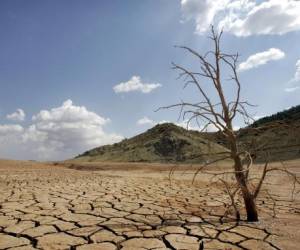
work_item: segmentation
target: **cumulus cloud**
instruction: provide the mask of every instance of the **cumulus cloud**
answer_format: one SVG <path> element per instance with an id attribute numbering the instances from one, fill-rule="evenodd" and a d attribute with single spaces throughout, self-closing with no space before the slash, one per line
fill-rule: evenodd
<path id="1" fill-rule="evenodd" d="M 122 82 L 114 86 L 113 89 L 115 92 L 116 93 L 120 93 L 138 91 L 144 93 L 149 93 L 153 91 L 153 90 L 162 86 L 161 84 L 157 83 L 143 83 L 140 77 L 138 76 L 132 76 L 131 79 L 126 82 Z"/>
<path id="2" fill-rule="evenodd" d="M 248 12 L 244 15 L 239 13 L 230 15 L 225 18 L 220 24 L 225 30 L 230 32 L 238 36 L 263 35 L 282 35 L 289 32 L 293 31 L 300 30 L 300 2 L 295 0 L 268 0 L 270 1 L 265 1 L 260 4 L 257 4 Z"/>
<path id="3" fill-rule="evenodd" d="M 3 124 L 5 125 L 0 125 L 0 136 L 4 136 L 10 134 L 17 134 L 23 132 L 24 130 L 22 126 L 17 124 Z"/>
<path id="4" fill-rule="evenodd" d="M 182 0 L 181 4 L 183 15 L 186 20 L 194 19 L 196 27 L 196 33 L 202 33 L 208 30 L 210 24 L 214 24 L 219 27 L 237 36 L 264 35 L 281 35 L 293 31 L 300 30 L 300 1 L 294 0 L 269 0 L 265 1 L 243 0 Z"/>
<path id="5" fill-rule="evenodd" d="M 88 110 L 83 106 L 74 106 L 71 100 L 67 100 L 59 107 L 48 110 L 43 110 L 33 116 L 31 125 L 21 131 L 19 127 L 14 127 L 15 130 L 19 129 L 21 133 L 15 135 L 14 137 L 17 138 L 15 145 L 15 152 L 17 155 L 19 149 L 25 150 L 26 156 L 35 159 L 66 159 L 91 148 L 106 144 L 110 144 L 121 140 L 123 137 L 117 134 L 104 132 L 103 127 L 110 123 L 110 120 L 102 117 L 95 113 Z M 4 134 L 7 135 L 12 127 L 8 128 L 7 125 L 2 125 Z M 13 137 L 9 139 L 13 141 Z M 7 132 L 4 131 L 6 128 Z"/>
<path id="6" fill-rule="evenodd" d="M 274 61 L 279 60 L 285 57 L 285 53 L 279 49 L 275 48 L 270 48 L 269 50 L 257 53 L 250 56 L 248 58 L 245 62 L 240 63 L 239 66 L 238 70 L 241 71 L 243 71 L 258 67 L 267 63 L 270 61 Z"/>
<path id="7" fill-rule="evenodd" d="M 1 125 L 0 126 L 0 158 L 14 158 L 16 153 L 18 154 L 22 154 L 22 141 L 21 143 L 22 136 L 25 130 L 21 125 L 17 124 L 3 124 Z"/>
<path id="8" fill-rule="evenodd" d="M 226 4 L 230 1 L 226 0 L 182 0 L 181 2 L 181 6 L 183 14 L 184 19 L 187 20 L 193 20 L 195 21 L 196 29 L 196 33 L 204 33 L 209 27 L 212 24 L 215 17 L 218 12 L 225 8 Z"/>
<path id="9" fill-rule="evenodd" d="M 9 114 L 5 117 L 9 120 L 16 121 L 24 121 L 26 116 L 25 112 L 21 109 L 17 109 L 14 113 Z"/>
<path id="10" fill-rule="evenodd" d="M 299 89 L 300 89 L 300 58 L 296 63 L 296 70 L 293 78 L 289 81 L 287 85 L 289 86 L 285 88 L 286 93 L 287 92 L 293 92 Z"/>
<path id="11" fill-rule="evenodd" d="M 137 125 L 141 126 L 146 125 L 153 125 L 157 123 L 145 116 L 144 117 L 140 119 L 137 121 Z"/>

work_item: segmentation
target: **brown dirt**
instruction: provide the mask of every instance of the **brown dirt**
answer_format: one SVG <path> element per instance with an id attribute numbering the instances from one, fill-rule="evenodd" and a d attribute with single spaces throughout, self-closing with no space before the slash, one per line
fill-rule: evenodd
<path id="1" fill-rule="evenodd" d="M 222 218 L 227 197 L 215 186 L 209 186 L 207 176 L 200 175 L 195 184 L 191 185 L 191 179 L 197 166 L 179 166 L 170 183 L 168 176 L 171 165 L 153 164 L 107 164 L 84 164 L 76 165 L 69 163 L 58 165 L 51 163 L 21 162 L 1 160 L 0 168 L 0 249 L 82 249 L 100 249 L 104 250 L 117 249 L 177 249 L 198 250 L 202 241 L 205 249 L 294 249 L 298 249 L 300 242 L 300 204 L 299 191 L 295 196 L 295 200 L 291 201 L 290 194 L 290 180 L 283 174 L 274 174 L 268 178 L 265 188 L 274 194 L 276 199 L 276 217 L 273 219 L 273 202 L 264 191 L 258 199 L 260 223 L 235 222 L 229 218 Z M 290 170 L 300 174 L 300 161 L 292 161 L 286 164 Z M 228 168 L 228 163 L 213 168 L 218 171 Z"/>

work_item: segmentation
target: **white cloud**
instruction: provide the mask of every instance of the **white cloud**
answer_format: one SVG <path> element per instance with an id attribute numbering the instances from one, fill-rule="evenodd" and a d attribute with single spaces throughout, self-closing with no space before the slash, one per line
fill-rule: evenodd
<path id="1" fill-rule="evenodd" d="M 289 87 L 285 88 L 285 91 L 288 92 L 293 92 L 299 89 L 300 89 L 300 87 L 298 86 L 294 86 L 296 87 Z"/>
<path id="2" fill-rule="evenodd" d="M 252 0 L 182 0 L 181 4 L 183 15 L 186 20 L 194 19 L 196 27 L 196 33 L 201 33 L 206 32 L 210 24 L 213 24 L 237 36 L 264 35 L 274 34 L 272 35 L 281 35 L 293 31 L 300 30 L 300 1 L 294 0 L 270 0 L 259 2 Z"/>
<path id="3" fill-rule="evenodd" d="M 258 67 L 258 66 L 263 65 L 269 62 L 270 61 L 274 61 L 279 60 L 285 57 L 285 53 L 279 49 L 275 48 L 270 48 L 269 50 L 257 53 L 250 56 L 248 58 L 245 62 L 240 63 L 239 66 L 238 70 L 241 71 L 243 71 Z"/>
<path id="4" fill-rule="evenodd" d="M 73 124 L 84 121 L 89 121 L 89 123 L 100 125 L 103 125 L 109 122 L 109 119 L 106 119 L 101 117 L 95 113 L 87 110 L 84 106 L 74 106 L 72 101 L 70 100 L 66 100 L 60 107 L 51 109 L 52 110 L 43 110 L 38 113 L 38 114 L 33 116 L 33 121 L 40 122 L 44 122 L 44 123 L 53 125 L 54 123 L 58 123 Z"/>
<path id="5" fill-rule="evenodd" d="M 24 121 L 26 116 L 25 112 L 21 109 L 17 109 L 14 113 L 10 114 L 9 114 L 5 117 L 9 120 L 16 121 Z"/>
<path id="6" fill-rule="evenodd" d="M 139 91 L 143 93 L 149 93 L 155 89 L 161 87 L 162 85 L 158 83 L 144 83 L 142 82 L 140 77 L 138 76 L 132 76 L 130 80 L 126 82 L 122 82 L 117 85 L 114 86 L 113 89 L 115 92 L 116 93 L 131 92 L 135 91 Z"/>
<path id="7" fill-rule="evenodd" d="M 104 132 L 103 127 L 108 124 L 110 120 L 102 117 L 95 113 L 88 110 L 83 106 L 74 106 L 71 100 L 67 100 L 59 107 L 48 110 L 43 110 L 33 116 L 31 125 L 21 131 L 20 127 L 14 127 L 15 130 L 20 130 L 21 133 L 16 134 L 14 137 L 9 140 L 16 142 L 12 145 L 11 149 L 15 154 L 14 158 L 18 158 L 18 151 L 23 152 L 23 157 L 37 159 L 65 159 L 76 155 L 84 151 L 101 145 L 114 143 L 121 140 L 123 137 L 117 134 Z M 0 131 L 0 137 L 6 136 L 12 128 L 2 124 L 3 136 Z"/>
<path id="8" fill-rule="evenodd" d="M 140 119 L 137 121 L 137 125 L 141 126 L 146 125 L 153 125 L 157 123 L 145 116 L 144 117 Z"/>
<path id="9" fill-rule="evenodd" d="M 230 32 L 238 36 L 263 35 L 282 35 L 289 32 L 293 31 L 300 30 L 300 2 L 295 0 L 269 0 L 256 5 L 252 8 L 245 14 L 238 12 L 232 13 L 227 16 L 221 23 L 220 21 L 220 26 L 223 26 L 225 30 Z"/>
<path id="10" fill-rule="evenodd" d="M 296 63 L 296 70 L 294 76 L 288 83 L 288 87 L 285 88 L 285 91 L 288 92 L 293 92 L 299 89 L 300 89 L 300 58 Z"/>
<path id="11" fill-rule="evenodd" d="M 195 125 L 192 123 L 188 123 L 188 120 L 182 120 L 184 121 L 176 122 L 175 125 L 176 125 L 184 128 L 190 130 L 201 130 L 201 128 L 200 127 Z"/>
<path id="12" fill-rule="evenodd" d="M 3 124 L 5 125 L 0 125 L 0 136 L 6 136 L 8 134 L 16 134 L 20 133 L 24 131 L 23 127 L 17 124 Z"/>
<path id="13" fill-rule="evenodd" d="M 0 158 L 13 158 L 17 155 L 23 154 L 22 153 L 21 146 L 21 142 L 22 134 L 24 133 L 24 129 L 21 125 L 15 124 L 2 124 L 4 125 L 0 125 Z"/>
<path id="14" fill-rule="evenodd" d="M 181 2 L 181 6 L 183 14 L 183 17 L 187 20 L 194 20 L 196 25 L 196 33 L 200 33 L 200 34 L 206 31 L 213 22 L 214 19 L 216 14 L 225 7 L 229 0 L 182 0 Z"/>

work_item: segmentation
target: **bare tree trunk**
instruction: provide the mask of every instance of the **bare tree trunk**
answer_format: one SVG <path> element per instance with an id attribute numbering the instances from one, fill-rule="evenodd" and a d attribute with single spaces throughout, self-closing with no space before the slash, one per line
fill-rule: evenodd
<path id="1" fill-rule="evenodd" d="M 185 67 L 172 63 L 174 69 L 179 71 L 179 78 L 185 78 L 185 87 L 189 85 L 194 85 L 199 92 L 200 96 L 200 100 L 195 103 L 187 102 L 183 102 L 160 108 L 161 109 L 181 107 L 180 115 L 184 120 L 188 117 L 188 125 L 192 120 L 196 120 L 197 124 L 203 123 L 202 131 L 204 131 L 210 126 L 217 128 L 220 133 L 225 136 L 230 149 L 227 156 L 205 164 L 198 169 L 193 177 L 193 181 L 198 173 L 202 171 L 206 166 L 216 162 L 231 158 L 233 161 L 232 169 L 227 174 L 234 174 L 236 181 L 234 184 L 235 191 L 231 193 L 230 187 L 222 177 L 221 181 L 225 186 L 226 190 L 231 199 L 232 205 L 236 212 L 237 221 L 239 218 L 239 212 L 235 203 L 235 194 L 240 191 L 243 199 L 247 215 L 247 221 L 258 221 L 258 216 L 256 204 L 256 198 L 260 191 L 267 173 L 274 170 L 284 171 L 294 179 L 294 188 L 292 194 L 294 194 L 296 183 L 300 183 L 295 174 L 283 168 L 274 168 L 268 169 L 268 160 L 263 169 L 263 173 L 256 186 L 253 191 L 249 187 L 250 180 L 248 177 L 250 167 L 253 161 L 251 153 L 257 150 L 255 146 L 250 146 L 250 150 L 240 149 L 238 145 L 238 139 L 232 125 L 236 117 L 239 116 L 244 120 L 245 124 L 249 124 L 253 120 L 247 111 L 247 107 L 254 106 L 245 101 L 241 101 L 241 85 L 238 76 L 238 54 L 231 54 L 223 53 L 220 48 L 220 43 L 222 32 L 215 32 L 212 25 L 210 38 L 213 42 L 215 48 L 202 55 L 187 46 L 178 46 L 189 52 L 199 60 L 200 70 L 192 71 Z M 230 75 L 229 80 L 235 84 L 236 92 L 233 100 L 229 99 L 225 94 L 223 88 L 223 72 L 228 72 L 223 70 L 224 66 L 229 67 Z M 213 86 L 214 92 L 207 91 L 202 86 L 202 81 L 208 81 Z M 249 164 L 245 164 L 245 159 L 249 160 Z M 249 130 L 254 128 L 246 127 L 245 129 Z M 219 174 L 211 173 L 212 175 L 217 176 Z M 220 174 L 225 175 L 226 172 Z"/>
<path id="2" fill-rule="evenodd" d="M 258 215 L 256 206 L 253 195 L 252 195 L 247 188 L 244 192 L 242 188 L 244 202 L 246 210 L 247 216 L 247 221 L 252 222 L 258 221 Z"/>
<path id="3" fill-rule="evenodd" d="M 241 189 L 245 207 L 247 215 L 247 221 L 251 222 L 258 221 L 258 215 L 255 200 L 255 198 L 250 191 L 247 185 L 246 176 L 246 172 L 243 171 L 243 169 L 240 156 L 236 153 L 236 143 L 232 142 L 231 146 L 232 152 L 232 157 L 234 161 L 235 176 L 238 183 Z"/>

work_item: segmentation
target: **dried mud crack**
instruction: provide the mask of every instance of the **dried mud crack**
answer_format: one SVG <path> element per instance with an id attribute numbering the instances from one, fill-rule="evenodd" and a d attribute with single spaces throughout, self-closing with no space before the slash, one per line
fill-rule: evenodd
<path id="1" fill-rule="evenodd" d="M 267 197 L 260 198 L 262 222 L 254 224 L 250 224 L 243 222 L 238 223 L 222 217 L 226 197 L 218 190 L 200 183 L 192 186 L 189 180 L 174 180 L 171 185 L 167 179 L 143 173 L 122 175 L 98 171 L 80 171 L 57 166 L 35 165 L 27 167 L 5 166 L 0 168 L 0 249 L 28 250 L 33 249 L 78 249 L 82 250 L 95 249 L 107 250 L 120 249 L 126 250 L 137 249 L 176 249 L 199 250 L 201 243 L 207 249 L 292 249 L 300 243 L 299 234 L 293 230 L 293 225 L 299 225 L 299 200 L 291 202 L 286 199 L 278 198 L 278 208 L 277 218 L 272 218 L 273 204 Z M 284 227 L 292 231 L 291 234 L 286 234 Z"/>

